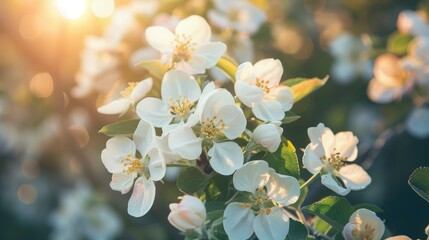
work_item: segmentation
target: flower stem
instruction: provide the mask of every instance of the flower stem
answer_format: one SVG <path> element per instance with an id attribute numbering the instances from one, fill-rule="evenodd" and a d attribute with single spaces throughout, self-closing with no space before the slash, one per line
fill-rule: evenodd
<path id="1" fill-rule="evenodd" d="M 226 73 L 227 76 L 232 83 L 235 83 L 235 77 L 237 70 L 237 65 L 233 59 L 228 56 L 225 55 L 221 57 L 217 63 L 216 66 Z"/>
<path id="2" fill-rule="evenodd" d="M 305 188 L 306 187 L 320 176 L 320 175 L 321 174 L 317 173 L 315 174 L 311 177 L 304 183 L 300 186 L 300 190 Z"/>

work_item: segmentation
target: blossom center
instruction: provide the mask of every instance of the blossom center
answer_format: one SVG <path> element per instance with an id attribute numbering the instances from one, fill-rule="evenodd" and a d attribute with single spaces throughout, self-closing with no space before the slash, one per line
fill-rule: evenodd
<path id="1" fill-rule="evenodd" d="M 192 38 L 188 35 L 180 34 L 182 35 L 176 35 L 173 41 L 174 50 L 173 55 L 173 64 L 179 62 L 184 61 L 188 61 L 192 58 L 191 54 L 195 49 L 195 43 L 192 42 Z"/>
<path id="2" fill-rule="evenodd" d="M 173 115 L 183 116 L 187 115 L 190 112 L 194 105 L 194 102 L 190 101 L 186 96 L 180 96 L 177 100 L 173 100 L 172 96 L 171 98 L 170 96 L 170 113 L 175 114 Z"/>
<path id="3" fill-rule="evenodd" d="M 279 205 L 267 195 L 266 190 L 262 187 L 257 190 L 254 194 L 249 197 L 250 202 L 242 203 L 240 203 L 240 206 L 246 208 L 250 208 L 257 214 L 263 214 L 270 215 L 272 211 L 272 207 L 277 206 Z"/>
<path id="4" fill-rule="evenodd" d="M 332 153 L 331 152 L 330 157 L 326 158 L 326 156 L 323 156 L 321 159 L 324 163 L 330 166 L 336 170 L 338 170 L 344 166 L 346 165 L 347 157 L 343 157 L 338 151 L 337 153 L 335 147 L 333 150 L 334 153 Z"/>
<path id="5" fill-rule="evenodd" d="M 270 92 L 270 87 L 268 85 L 269 81 L 267 80 L 263 80 L 258 78 L 256 79 L 256 83 L 255 85 L 261 89 L 267 94 Z"/>
<path id="6" fill-rule="evenodd" d="M 361 240 L 371 240 L 375 239 L 373 237 L 375 230 L 375 229 L 370 226 L 371 225 L 365 224 L 363 229 L 358 229 L 357 227 L 352 230 L 352 235 L 356 238 L 354 239 Z"/>
<path id="7" fill-rule="evenodd" d="M 140 82 L 129 82 L 127 87 L 122 91 L 120 93 L 122 97 L 126 98 L 130 97 L 130 96 L 132 92 L 138 84 Z"/>
<path id="8" fill-rule="evenodd" d="M 144 165 L 141 159 L 135 157 L 130 154 L 128 154 L 125 158 L 120 161 L 123 164 L 124 168 L 123 172 L 128 174 L 133 173 L 139 173 L 143 172 L 144 168 Z"/>
<path id="9" fill-rule="evenodd" d="M 204 119 L 202 122 L 201 133 L 208 138 L 213 139 L 217 136 L 221 134 L 223 129 L 225 128 L 225 124 L 223 120 L 222 119 L 218 119 L 215 115 L 212 119 L 208 118 L 204 122 Z"/>

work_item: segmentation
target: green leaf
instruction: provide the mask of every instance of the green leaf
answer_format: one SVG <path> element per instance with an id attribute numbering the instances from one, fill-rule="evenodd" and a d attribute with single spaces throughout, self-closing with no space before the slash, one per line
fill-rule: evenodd
<path id="1" fill-rule="evenodd" d="M 296 150 L 292 143 L 288 140 L 284 139 L 282 143 L 277 151 L 273 153 L 268 152 L 265 158 L 269 165 L 271 167 L 275 169 L 277 173 L 288 175 L 292 176 L 299 179 L 300 174 L 298 158 L 296 154 Z"/>
<path id="2" fill-rule="evenodd" d="M 102 128 L 99 132 L 111 137 L 116 136 L 129 136 L 133 135 L 134 132 L 140 120 L 141 119 L 134 119 L 130 120 L 126 120 L 107 125 Z"/>
<path id="3" fill-rule="evenodd" d="M 316 78 L 295 78 L 286 80 L 281 83 L 284 85 L 290 87 L 294 94 L 294 102 L 297 102 L 311 93 L 323 86 L 324 86 L 327 81 L 329 77 L 330 76 L 326 76 L 326 77 L 322 79 Z"/>
<path id="4" fill-rule="evenodd" d="M 306 239 L 308 235 L 308 230 L 306 226 L 299 222 L 291 219 L 290 220 L 289 232 L 286 238 L 286 240 L 299 240 Z"/>
<path id="5" fill-rule="evenodd" d="M 411 41 L 413 38 L 412 36 L 398 32 L 394 32 L 388 37 L 387 44 L 387 50 L 392 53 L 400 55 L 403 55 L 407 53 L 408 46 Z"/>
<path id="6" fill-rule="evenodd" d="M 316 216 L 313 220 L 312 224 L 315 230 L 320 233 L 327 234 L 332 228 L 332 226 L 322 219 Z"/>
<path id="7" fill-rule="evenodd" d="M 177 182 L 177 186 L 180 191 L 186 194 L 190 194 L 191 195 L 201 190 L 206 186 L 207 182 L 207 175 L 202 172 L 199 168 L 195 167 L 191 166 L 193 167 L 188 167 L 182 170 L 182 171 L 178 177 Z"/>
<path id="8" fill-rule="evenodd" d="M 137 64 L 138 67 L 140 67 L 144 68 L 149 71 L 150 74 L 154 77 L 159 79 L 163 79 L 164 74 L 166 73 L 168 69 L 161 61 L 157 60 L 153 60 L 149 61 L 145 61 Z"/>
<path id="9" fill-rule="evenodd" d="M 362 204 L 358 204 L 353 206 L 354 209 L 357 210 L 363 208 L 367 209 L 376 213 L 380 213 L 384 211 L 378 206 L 373 204 L 363 203 Z"/>
<path id="10" fill-rule="evenodd" d="M 293 122 L 301 118 L 301 116 L 299 116 L 294 113 L 290 111 L 288 111 L 287 113 L 286 111 L 285 117 L 282 121 L 283 124 L 288 124 Z"/>
<path id="11" fill-rule="evenodd" d="M 423 198 L 427 201 L 429 202 L 429 167 L 422 167 L 418 168 L 413 172 L 409 178 L 408 182 L 412 189 Z"/>
<path id="12" fill-rule="evenodd" d="M 235 82 L 235 78 L 238 66 L 238 65 L 235 61 L 235 60 L 230 57 L 226 55 L 225 55 L 221 57 L 217 63 L 216 66 L 225 73 L 229 80 L 230 80 L 234 83 Z"/>
<path id="13" fill-rule="evenodd" d="M 347 199 L 333 196 L 329 196 L 325 198 L 308 206 L 301 208 L 305 211 L 315 215 L 319 217 L 328 223 L 334 228 L 338 231 L 342 231 L 344 225 L 348 223 L 349 218 L 354 211 L 353 207 L 350 204 Z"/>
<path id="14" fill-rule="evenodd" d="M 224 211 L 225 210 L 214 210 L 216 211 L 207 212 L 207 220 L 215 220 L 223 217 Z"/>

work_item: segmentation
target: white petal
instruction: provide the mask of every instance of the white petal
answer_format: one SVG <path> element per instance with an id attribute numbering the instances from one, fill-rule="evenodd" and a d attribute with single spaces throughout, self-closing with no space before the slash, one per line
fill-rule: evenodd
<path id="1" fill-rule="evenodd" d="M 289 219 L 286 213 L 280 209 L 276 207 L 272 207 L 269 215 L 262 213 L 256 216 L 253 223 L 253 228 L 257 237 L 260 239 L 281 240 L 285 239 L 289 231 Z"/>
<path id="2" fill-rule="evenodd" d="M 164 103 L 161 99 L 149 97 L 144 99 L 137 104 L 136 110 L 137 114 L 140 118 L 145 120 L 151 123 L 156 127 L 161 127 L 165 126 L 169 124 L 173 118 L 173 116 L 170 112 L 169 106 Z"/>
<path id="3" fill-rule="evenodd" d="M 174 39 L 174 34 L 168 29 L 164 27 L 156 26 L 152 26 L 154 27 L 148 27 L 146 30 L 145 34 L 147 42 L 154 48 L 161 52 L 163 52 L 167 50 L 167 49 L 171 49 L 173 48 L 172 44 Z"/>
<path id="4" fill-rule="evenodd" d="M 285 86 L 279 86 L 272 88 L 269 93 L 270 94 L 265 95 L 265 98 L 270 99 L 277 100 L 282 106 L 283 107 L 283 111 L 288 111 L 292 108 L 294 101 L 294 95 L 292 91 L 289 87 Z"/>
<path id="5" fill-rule="evenodd" d="M 250 85 L 255 85 L 256 83 L 256 78 L 255 71 L 253 66 L 250 62 L 246 62 L 239 65 L 236 74 L 236 80 L 237 82 L 240 81 L 244 82 Z"/>
<path id="6" fill-rule="evenodd" d="M 167 163 L 169 163 L 177 161 L 181 159 L 181 156 L 177 154 L 177 153 L 170 149 L 168 142 L 168 140 L 170 136 L 171 135 L 167 134 L 160 137 L 155 137 L 156 141 L 155 146 L 161 150 L 164 156 L 166 164 Z M 164 135 L 164 130 L 163 133 Z"/>
<path id="7" fill-rule="evenodd" d="M 363 168 L 358 165 L 354 164 L 350 164 L 345 166 L 340 169 L 339 174 L 345 185 L 352 190 L 361 190 L 367 187 L 371 182 L 371 178 L 368 174 Z"/>
<path id="8" fill-rule="evenodd" d="M 248 107 L 252 108 L 257 104 L 261 103 L 264 97 L 264 93 L 262 89 L 256 86 L 252 85 L 249 84 L 243 81 L 239 81 L 237 80 L 234 86 L 235 92 L 239 100 Z"/>
<path id="9" fill-rule="evenodd" d="M 170 104 L 172 99 L 174 101 L 178 100 L 181 97 L 185 97 L 191 101 L 197 101 L 201 94 L 201 90 L 197 81 L 186 73 L 179 70 L 169 70 L 164 76 L 161 88 L 161 92 L 162 98 L 165 103 Z"/>
<path id="10" fill-rule="evenodd" d="M 416 137 L 421 138 L 425 138 L 429 136 L 429 109 L 424 107 L 418 107 L 413 110 L 406 121 L 406 128 L 409 133 Z"/>
<path id="11" fill-rule="evenodd" d="M 228 205 L 225 210 L 224 215 L 223 225 L 226 232 L 230 240 L 245 240 L 251 237 L 253 233 L 253 227 L 254 215 L 251 209 L 240 206 L 240 203 L 233 202 Z"/>
<path id="12" fill-rule="evenodd" d="M 343 236 L 345 240 L 355 240 L 355 237 L 353 235 L 353 230 L 355 229 L 356 225 L 355 223 L 347 223 L 344 227 L 342 232 L 342 236 Z"/>
<path id="13" fill-rule="evenodd" d="M 342 196 L 343 196 L 347 195 L 350 191 L 350 189 L 345 188 L 341 186 L 341 184 L 336 181 L 330 173 L 326 174 L 321 176 L 321 181 L 323 185 L 337 193 Z"/>
<path id="14" fill-rule="evenodd" d="M 224 43 L 218 42 L 208 42 L 200 45 L 196 48 L 193 54 L 194 57 L 199 57 L 197 58 L 203 60 L 203 64 L 206 69 L 214 67 L 219 60 L 226 51 L 227 47 Z"/>
<path id="15" fill-rule="evenodd" d="M 235 188 L 240 191 L 244 191 L 254 193 L 256 189 L 260 188 L 266 185 L 270 178 L 269 171 L 269 167 L 267 162 L 262 160 L 255 160 L 249 162 L 245 164 L 234 173 L 233 178 L 233 183 Z"/>
<path id="16" fill-rule="evenodd" d="M 369 84 L 367 93 L 369 98 L 373 101 L 377 103 L 388 103 L 398 98 L 402 95 L 402 88 L 400 87 L 390 87 L 385 85 L 379 81 L 375 79 L 372 79 Z"/>
<path id="17" fill-rule="evenodd" d="M 322 156 L 324 155 L 328 157 L 329 157 L 333 150 L 335 142 L 335 137 L 332 131 L 321 123 L 319 123 L 317 127 L 312 127 L 308 128 L 307 132 L 312 144 L 314 144 L 314 150 L 317 154 L 318 156 Z"/>
<path id="18" fill-rule="evenodd" d="M 98 108 L 97 111 L 102 114 L 105 114 L 112 115 L 125 113 L 131 107 L 132 103 L 129 99 L 125 98 L 119 98 L 121 99 L 114 100 L 109 103 Z"/>
<path id="19" fill-rule="evenodd" d="M 137 177 L 137 174 L 135 173 L 130 174 L 120 173 L 116 173 L 112 174 L 112 179 L 110 183 L 110 187 L 114 190 L 119 191 L 123 194 L 128 193 L 132 186 L 135 178 Z"/>
<path id="20" fill-rule="evenodd" d="M 313 174 L 319 173 L 323 167 L 324 165 L 322 161 L 319 159 L 324 155 L 319 156 L 315 150 L 312 150 L 315 148 L 313 144 L 308 144 L 304 151 L 303 160 L 303 164 L 306 169 Z"/>
<path id="21" fill-rule="evenodd" d="M 265 121 L 279 121 L 283 119 L 285 115 L 282 105 L 277 100 L 273 100 L 265 99 L 260 103 L 255 105 L 252 109 L 252 111 L 257 118 L 262 120 Z"/>
<path id="22" fill-rule="evenodd" d="M 139 101 L 148 93 L 149 93 L 152 88 L 153 83 L 153 79 L 152 78 L 148 78 L 144 80 L 143 80 L 139 83 L 137 85 L 133 90 L 130 97 L 134 102 L 138 102 Z"/>
<path id="23" fill-rule="evenodd" d="M 241 135 L 244 131 L 246 127 L 247 122 L 243 112 L 241 108 L 235 105 L 227 105 L 223 107 L 222 107 L 217 114 L 217 117 L 223 121 L 225 125 L 224 129 L 222 131 L 228 139 L 234 139 Z"/>
<path id="24" fill-rule="evenodd" d="M 275 173 L 274 169 L 270 169 L 270 178 L 266 186 L 267 188 L 267 195 L 278 203 L 284 206 L 290 205 L 296 202 L 300 195 L 300 186 L 298 180 L 293 177 Z"/>
<path id="25" fill-rule="evenodd" d="M 413 240 L 407 236 L 403 235 L 398 235 L 400 236 L 395 236 L 384 239 L 386 240 Z"/>
<path id="26" fill-rule="evenodd" d="M 153 204 L 155 197 L 156 189 L 153 180 L 148 180 L 144 177 L 139 177 L 135 182 L 133 191 L 128 203 L 128 214 L 135 217 L 140 217 L 144 215 L 149 211 Z"/>
<path id="27" fill-rule="evenodd" d="M 158 181 L 162 179 L 165 175 L 166 171 L 166 164 L 163 153 L 162 153 L 160 149 L 156 148 L 153 148 L 149 150 L 148 154 L 150 158 L 149 165 L 150 178 L 154 181 Z"/>
<path id="28" fill-rule="evenodd" d="M 210 40 L 211 36 L 211 29 L 205 19 L 201 17 L 196 15 L 192 15 L 180 21 L 177 25 L 175 30 L 175 34 L 177 35 L 181 35 L 190 36 L 192 40 L 192 42 L 197 43 L 197 44 L 204 43 Z"/>
<path id="29" fill-rule="evenodd" d="M 236 170 L 242 166 L 244 161 L 243 153 L 240 147 L 237 143 L 233 142 L 224 142 L 220 143 L 214 143 L 213 147 L 209 150 L 208 154 L 211 158 L 210 163 L 213 169 L 217 172 L 222 175 L 230 175 Z"/>
<path id="30" fill-rule="evenodd" d="M 283 72 L 283 67 L 281 63 L 278 59 L 274 59 L 270 58 L 271 59 L 265 59 L 261 60 L 254 64 L 254 68 L 255 74 L 256 77 L 262 80 L 268 81 L 268 87 L 272 88 L 278 85 L 279 85 Z"/>
<path id="31" fill-rule="evenodd" d="M 156 134 L 153 125 L 149 123 L 144 120 L 140 120 L 138 125 L 133 135 L 133 139 L 136 145 L 137 150 L 138 150 L 143 158 L 145 157 L 150 147 L 153 143 L 155 139 Z"/>
<path id="32" fill-rule="evenodd" d="M 256 127 L 253 133 L 253 141 L 266 149 L 271 152 L 275 152 L 278 148 L 280 146 L 281 140 L 281 135 L 283 131 L 283 129 L 275 125 L 275 124 L 270 123 L 268 124 L 262 124 Z"/>
<path id="33" fill-rule="evenodd" d="M 202 151 L 202 139 L 195 136 L 193 132 L 192 128 L 184 126 L 178 127 L 170 132 L 169 143 L 170 149 L 176 152 L 182 157 L 189 160 L 193 160 L 197 159 L 200 155 Z"/>
<path id="34" fill-rule="evenodd" d="M 181 61 L 176 63 L 174 68 L 182 71 L 185 72 L 190 75 L 203 74 L 205 73 L 205 68 L 203 59 L 198 58 L 200 57 L 195 56 L 188 61 Z"/>
<path id="35" fill-rule="evenodd" d="M 136 151 L 136 147 L 133 141 L 126 137 L 122 136 L 118 136 L 108 140 L 106 143 L 106 148 L 102 151 L 101 156 L 102 161 L 107 170 L 112 173 L 122 173 L 124 169 L 124 165 L 120 161 L 126 158 L 129 153 L 134 156 Z"/>
<path id="36" fill-rule="evenodd" d="M 227 105 L 234 105 L 235 107 L 235 102 L 233 97 L 230 92 L 229 92 L 225 89 L 216 89 L 209 93 L 205 101 L 203 108 L 201 112 L 200 120 L 203 121 L 207 120 L 207 118 L 211 119 L 219 113 L 220 109 Z"/>
<path id="37" fill-rule="evenodd" d="M 340 132 L 336 134 L 335 135 L 335 146 L 336 152 L 339 152 L 342 157 L 347 158 L 347 161 L 353 161 L 357 158 L 358 151 L 357 147 L 358 141 L 357 137 L 353 135 L 353 133 L 349 131 L 345 132 Z"/>

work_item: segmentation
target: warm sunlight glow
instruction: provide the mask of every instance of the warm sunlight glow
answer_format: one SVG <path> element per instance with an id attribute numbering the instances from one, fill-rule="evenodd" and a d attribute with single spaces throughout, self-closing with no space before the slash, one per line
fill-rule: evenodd
<path id="1" fill-rule="evenodd" d="M 106 18 L 111 16 L 114 10 L 115 5 L 114 0 L 93 0 L 91 7 L 91 10 L 93 14 L 97 17 L 102 18 Z"/>
<path id="2" fill-rule="evenodd" d="M 55 0 L 55 3 L 57 8 L 62 16 L 68 19 L 76 19 L 82 16 L 85 11 L 86 7 L 86 0 Z"/>

